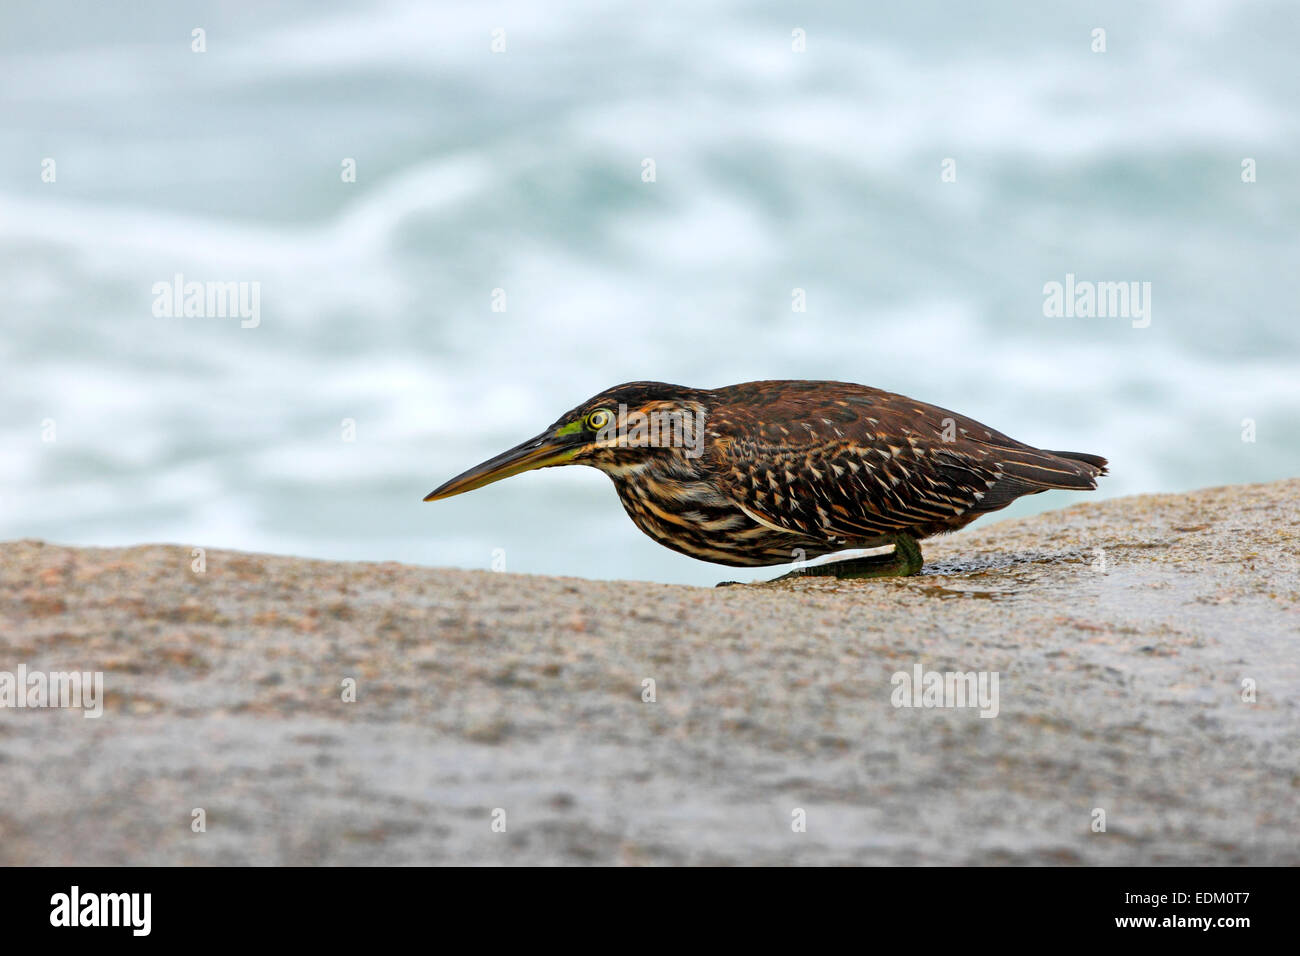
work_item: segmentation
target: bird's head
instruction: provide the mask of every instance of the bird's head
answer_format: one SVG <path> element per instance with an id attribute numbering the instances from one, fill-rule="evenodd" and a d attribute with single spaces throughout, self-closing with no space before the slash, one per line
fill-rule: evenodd
<path id="1" fill-rule="evenodd" d="M 454 477 L 423 498 L 428 502 L 464 493 L 525 471 L 568 464 L 587 464 L 618 477 L 645 465 L 687 465 L 703 455 L 708 392 L 657 382 L 634 382 L 610 388 L 569 411 L 540 434 Z"/>

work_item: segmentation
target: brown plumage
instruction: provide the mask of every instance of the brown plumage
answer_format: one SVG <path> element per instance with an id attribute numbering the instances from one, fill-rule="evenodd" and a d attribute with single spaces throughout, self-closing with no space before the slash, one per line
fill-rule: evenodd
<path id="1" fill-rule="evenodd" d="M 960 528 L 1022 496 L 1052 489 L 1091 490 L 1106 471 L 1106 459 L 1086 454 L 1043 450 L 1026 445 L 963 415 L 879 389 L 841 382 L 761 381 L 706 391 L 652 382 L 629 383 L 607 390 L 572 410 L 541 435 L 443 485 L 425 500 L 447 497 L 529 468 L 575 463 L 591 464 L 609 474 L 629 515 L 642 530 L 667 547 L 704 560 L 735 566 L 767 566 L 844 550 L 894 544 L 900 554 L 920 539 Z M 887 573 L 912 573 L 921 565 L 918 549 L 914 561 Z M 657 420 L 663 427 L 637 430 L 637 425 Z"/>

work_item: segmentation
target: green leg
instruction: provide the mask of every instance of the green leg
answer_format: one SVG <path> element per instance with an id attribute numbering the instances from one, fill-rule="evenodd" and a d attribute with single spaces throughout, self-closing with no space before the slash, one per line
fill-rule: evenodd
<path id="1" fill-rule="evenodd" d="M 890 538 L 894 548 L 892 553 L 855 558 L 800 568 L 774 579 L 779 581 L 810 576 L 833 576 L 840 579 L 859 579 L 909 576 L 918 573 L 923 565 L 923 558 L 918 542 L 911 535 L 901 534 Z"/>

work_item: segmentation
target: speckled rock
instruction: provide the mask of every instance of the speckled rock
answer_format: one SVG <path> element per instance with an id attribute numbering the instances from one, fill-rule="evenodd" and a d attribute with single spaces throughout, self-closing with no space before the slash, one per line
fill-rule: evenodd
<path id="1" fill-rule="evenodd" d="M 208 551 L 200 572 L 188 547 L 72 548 L 27 541 L 0 544 L 0 671 L 102 671 L 103 716 L 91 720 L 74 710 L 0 708 L 0 864 L 111 864 L 727 863 L 742 864 L 1300 864 L 1300 479 L 1272 484 L 1113 500 L 981 527 L 926 544 L 926 571 L 913 579 L 853 582 L 818 579 L 719 589 L 539 577 Z M 896 707 L 894 674 L 924 671 L 998 673 L 997 717 L 970 707 Z"/>

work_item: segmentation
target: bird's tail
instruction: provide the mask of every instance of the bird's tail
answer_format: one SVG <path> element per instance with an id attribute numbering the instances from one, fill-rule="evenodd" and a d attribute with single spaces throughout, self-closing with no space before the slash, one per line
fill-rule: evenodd
<path id="1" fill-rule="evenodd" d="M 999 449 L 999 463 L 1004 475 L 982 498 L 979 510 L 995 510 L 1026 494 L 1034 494 L 1051 489 L 1092 490 L 1097 488 L 1096 478 L 1107 473 L 1107 460 L 1103 457 L 1082 453 L 1044 450 L 1029 447 Z"/>
<path id="2" fill-rule="evenodd" d="M 1103 457 L 1084 453 L 1061 451 L 1046 451 L 1047 454 L 1060 458 L 1082 463 L 1093 468 L 1096 476 L 1103 476 L 1107 474 L 1108 461 Z"/>

